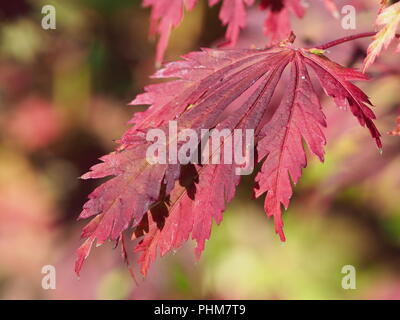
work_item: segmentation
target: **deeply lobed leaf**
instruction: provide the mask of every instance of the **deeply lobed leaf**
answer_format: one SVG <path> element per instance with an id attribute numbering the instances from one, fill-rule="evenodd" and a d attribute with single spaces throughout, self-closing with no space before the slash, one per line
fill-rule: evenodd
<path id="1" fill-rule="evenodd" d="M 151 18 L 150 35 L 158 34 L 160 37 L 157 45 L 156 62 L 159 66 L 162 63 L 171 33 L 172 29 L 178 26 L 183 18 L 184 9 L 191 11 L 196 5 L 199 0 L 143 0 L 144 7 L 151 7 Z M 266 11 L 266 16 L 264 32 L 267 37 L 268 35 L 270 45 L 275 44 L 288 37 L 291 31 L 290 13 L 301 19 L 305 13 L 305 8 L 301 0 L 261 0 L 259 8 Z M 209 7 L 221 3 L 221 7 L 219 17 L 223 25 L 228 27 L 225 36 L 226 42 L 222 45 L 229 46 L 234 46 L 238 39 L 240 31 L 246 26 L 246 18 L 247 20 L 246 8 L 254 5 L 256 0 L 208 0 Z M 327 9 L 331 11 L 334 16 L 338 17 L 338 12 L 335 4 L 333 0 L 324 0 Z"/>
<path id="2" fill-rule="evenodd" d="M 283 42 L 278 45 L 264 50 L 216 50 L 206 49 L 183 56 L 183 60 L 170 63 L 155 74 L 156 78 L 175 78 L 171 81 L 148 86 L 145 93 L 138 96 L 131 104 L 151 104 L 147 111 L 135 115 L 131 122 L 133 126 L 124 134 L 116 151 L 102 158 L 102 163 L 95 166 L 82 178 L 112 177 L 92 193 L 81 214 L 81 218 L 95 217 L 82 232 L 82 237 L 87 239 L 78 251 L 76 270 L 78 274 L 94 242 L 101 244 L 108 239 L 119 241 L 126 230 L 132 230 L 134 239 L 141 239 L 135 250 L 140 253 L 141 270 L 144 275 L 159 251 L 162 255 L 181 246 L 190 236 L 197 241 L 196 255 L 200 256 L 206 240 L 209 239 L 213 220 L 220 224 L 227 203 L 233 199 L 240 177 L 236 174 L 237 164 L 212 164 L 204 163 L 188 165 L 150 164 L 145 160 L 145 153 L 149 143 L 144 139 L 147 129 L 157 128 L 167 131 L 169 120 L 175 120 L 179 131 L 189 128 L 199 133 L 201 129 L 252 129 L 255 133 L 255 141 L 259 162 L 263 161 L 262 168 L 256 178 L 256 197 L 266 193 L 265 210 L 268 216 L 273 216 L 277 232 L 284 241 L 281 205 L 288 207 L 292 192 L 291 180 L 297 182 L 306 163 L 302 140 L 306 142 L 312 152 L 323 160 L 325 140 L 323 130 L 326 125 L 318 97 L 312 85 L 309 70 L 313 70 L 325 91 L 339 107 L 349 107 L 362 125 L 368 127 L 378 146 L 381 147 L 380 136 L 373 122 L 374 114 L 367 105 L 371 104 L 366 95 L 350 81 L 357 80 L 366 80 L 366 76 L 356 70 L 345 68 L 331 61 L 325 56 L 313 54 L 311 50 L 300 49 L 287 42 Z M 291 67 L 290 76 L 285 95 L 277 109 L 270 102 L 287 64 Z M 217 148 L 225 148 L 223 140 Z"/>
<path id="3" fill-rule="evenodd" d="M 400 2 L 394 3 L 386 8 L 387 1 L 382 2 L 382 8 L 380 13 L 377 18 L 376 23 L 377 26 L 382 28 L 374 37 L 373 42 L 368 46 L 367 56 L 364 61 L 363 71 L 365 72 L 374 62 L 379 55 L 383 49 L 387 49 L 392 41 L 396 36 L 396 31 L 400 23 Z M 397 48 L 397 51 L 400 52 L 400 43 Z"/>

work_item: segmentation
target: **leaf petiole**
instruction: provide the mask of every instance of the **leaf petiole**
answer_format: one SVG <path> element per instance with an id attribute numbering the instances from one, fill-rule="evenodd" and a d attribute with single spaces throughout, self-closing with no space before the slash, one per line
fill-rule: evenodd
<path id="1" fill-rule="evenodd" d="M 332 47 L 351 41 L 358 39 L 372 37 L 376 35 L 378 33 L 376 32 L 365 32 L 367 33 L 362 33 L 344 37 L 315 47 L 312 49 L 318 49 L 325 50 Z M 400 38 L 400 34 L 396 34 L 396 38 Z"/>

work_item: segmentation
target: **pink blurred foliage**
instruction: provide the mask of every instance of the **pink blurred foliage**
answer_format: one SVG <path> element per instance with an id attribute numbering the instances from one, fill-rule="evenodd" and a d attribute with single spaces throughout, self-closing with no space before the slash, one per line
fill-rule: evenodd
<path id="1" fill-rule="evenodd" d="M 62 134 L 63 128 L 63 123 L 61 118 L 52 104 L 45 99 L 38 96 L 28 96 L 15 106 L 7 122 L 7 130 L 12 138 L 13 139 L 29 151 L 33 151 L 44 148 L 56 141 L 58 137 Z"/>
<path id="2" fill-rule="evenodd" d="M 400 300 L 400 281 L 397 279 L 390 279 L 379 282 L 374 286 L 373 286 L 365 296 L 365 299 L 372 300 Z"/>
<path id="3" fill-rule="evenodd" d="M 400 136 L 400 115 L 397 119 L 397 127 L 388 133 L 391 135 L 394 136 Z M 399 109 L 400 111 L 400 106 Z"/>

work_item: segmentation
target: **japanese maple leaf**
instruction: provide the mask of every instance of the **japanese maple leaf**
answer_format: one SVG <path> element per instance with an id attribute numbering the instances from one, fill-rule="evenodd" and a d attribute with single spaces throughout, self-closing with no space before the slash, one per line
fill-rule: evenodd
<path id="1" fill-rule="evenodd" d="M 223 2 L 219 16 L 219 17 L 223 24 L 228 26 L 225 37 L 228 42 L 227 45 L 235 45 L 238 39 L 241 28 L 242 30 L 246 25 L 246 5 L 249 6 L 253 5 L 255 0 L 223 0 Z M 209 0 L 210 7 L 216 4 L 221 0 Z"/>
<path id="2" fill-rule="evenodd" d="M 145 154 L 149 144 L 144 137 L 147 130 L 157 128 L 167 132 L 170 120 L 176 121 L 179 130 L 191 129 L 198 133 L 203 129 L 254 130 L 258 156 L 257 161 L 262 163 L 262 168 L 256 179 L 256 197 L 266 193 L 265 208 L 267 214 L 274 217 L 276 231 L 284 241 L 281 205 L 288 206 L 292 193 L 290 178 L 296 183 L 307 163 L 302 141 L 306 142 L 312 152 L 323 160 L 325 140 L 323 129 L 326 125 L 319 101 L 312 84 L 308 70 L 313 70 L 325 91 L 339 107 L 348 107 L 363 126 L 367 126 L 380 148 L 380 135 L 373 123 L 374 114 L 366 104 L 371 104 L 366 95 L 350 81 L 368 79 L 361 72 L 343 67 L 325 57 L 322 50 L 297 48 L 290 42 L 282 42 L 276 46 L 261 50 L 216 50 L 206 49 L 183 56 L 183 60 L 170 63 L 155 74 L 156 78 L 175 78 L 171 81 L 148 86 L 145 93 L 138 96 L 131 104 L 152 104 L 147 111 L 135 115 L 132 121 L 133 126 L 124 134 L 116 151 L 102 158 L 102 163 L 95 166 L 83 178 L 99 178 L 108 176 L 112 177 L 92 193 L 79 218 L 94 217 L 83 230 L 82 237 L 87 239 L 78 250 L 76 269 L 78 274 L 94 242 L 99 245 L 108 239 L 119 241 L 128 228 L 134 233 L 132 237 L 141 239 L 135 250 L 141 253 L 139 260 L 144 275 L 158 252 L 162 255 L 181 246 L 190 236 L 197 241 L 196 255 L 200 256 L 206 241 L 210 236 L 212 221 L 220 222 L 227 203 L 233 198 L 240 178 L 237 174 L 238 164 L 214 164 L 202 161 L 197 164 L 152 164 L 146 161 Z M 277 109 L 270 103 L 284 70 L 289 64 L 291 72 L 285 96 Z M 245 143 L 239 139 L 231 148 L 244 148 Z M 222 140 L 217 149 L 226 147 Z"/>
<path id="3" fill-rule="evenodd" d="M 364 60 L 363 71 L 365 72 L 367 68 L 371 66 L 384 48 L 387 49 L 392 41 L 396 36 L 396 31 L 398 26 L 400 22 L 400 2 L 395 3 L 390 6 L 385 8 L 384 5 L 388 2 L 383 2 L 383 6 L 381 11 L 377 18 L 376 23 L 377 27 L 382 26 L 384 27 L 374 36 L 373 42 L 369 45 L 366 59 Z M 400 52 L 400 43 L 397 48 L 397 52 Z"/>
<path id="4" fill-rule="evenodd" d="M 150 35 L 159 34 L 160 38 L 157 45 L 156 56 L 156 61 L 159 65 L 163 60 L 172 29 L 178 26 L 183 18 L 183 12 L 185 8 L 189 11 L 193 9 L 198 1 L 199 0 L 143 0 L 143 6 L 152 8 L 151 15 Z M 219 16 L 224 26 L 227 25 L 226 38 L 228 44 L 233 45 L 236 43 L 239 35 L 240 29 L 244 28 L 246 24 L 246 5 L 249 6 L 254 4 L 254 0 L 209 0 L 209 5 L 212 6 L 222 1 L 222 6 Z"/>
<path id="5" fill-rule="evenodd" d="M 156 62 L 159 66 L 162 63 L 171 33 L 172 29 L 178 26 L 183 18 L 183 13 L 185 8 L 189 11 L 194 8 L 199 0 L 143 0 L 144 7 L 151 7 L 151 19 L 150 34 L 160 36 L 158 41 L 156 53 Z M 290 14 L 291 13 L 302 19 L 305 13 L 305 9 L 302 4 L 302 0 L 261 0 L 260 8 L 267 11 L 264 31 L 266 35 L 270 37 L 269 43 L 274 44 L 288 37 L 291 31 Z M 246 8 L 255 4 L 255 0 L 208 0 L 209 6 L 213 6 L 219 3 L 222 3 L 219 15 L 223 25 L 228 27 L 225 36 L 226 42 L 220 46 L 234 46 L 237 42 L 239 36 L 240 30 L 246 26 Z M 327 8 L 331 11 L 334 16 L 338 15 L 337 9 L 333 0 L 324 0 Z"/>
<path id="6" fill-rule="evenodd" d="M 168 43 L 172 29 L 176 27 L 182 20 L 184 7 L 189 11 L 193 9 L 197 2 L 197 0 L 143 0 L 143 6 L 152 8 L 151 13 L 150 35 L 160 34 L 160 38 L 157 45 L 156 56 L 156 61 L 159 65 L 162 62 Z"/>
<path id="7" fill-rule="evenodd" d="M 291 27 L 289 13 L 295 14 L 297 17 L 302 18 L 305 13 L 305 9 L 302 5 L 300 0 L 262 0 L 260 6 L 262 10 L 267 10 L 267 16 L 265 21 L 264 32 L 269 38 L 270 36 L 269 43 L 272 44 L 287 38 L 291 32 Z"/>

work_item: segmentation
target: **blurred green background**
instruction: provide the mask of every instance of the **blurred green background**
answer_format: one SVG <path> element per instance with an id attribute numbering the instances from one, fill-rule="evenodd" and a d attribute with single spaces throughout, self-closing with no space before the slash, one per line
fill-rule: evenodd
<path id="1" fill-rule="evenodd" d="M 251 198 L 252 177 L 245 178 L 235 199 L 229 206 L 221 225 L 215 227 L 201 260 L 196 262 L 193 252 L 194 243 L 189 242 L 175 254 L 157 260 L 145 280 L 137 272 L 135 282 L 111 243 L 94 249 L 78 280 L 73 270 L 76 249 L 79 245 L 80 230 L 85 223 L 75 221 L 86 198 L 97 182 L 78 180 L 101 156 L 113 150 L 115 142 L 127 128 L 126 124 L 134 111 L 144 109 L 126 106 L 151 80 L 147 77 L 154 72 L 155 39 L 148 38 L 149 10 L 142 8 L 139 0 L 19 0 L 1 2 L 0 9 L 0 299 L 311 299 L 400 299 L 400 138 L 387 135 L 394 127 L 400 101 L 400 71 L 393 45 L 371 69 L 372 82 L 359 84 L 377 106 L 378 126 L 383 134 L 384 150 L 381 156 L 365 129 L 360 128 L 349 112 L 337 110 L 330 100 L 323 97 L 323 106 L 328 118 L 326 163 L 322 164 L 310 157 L 309 165 L 295 191 L 290 209 L 284 213 L 287 242 L 283 245 L 274 233 L 272 221 L 266 218 L 261 201 Z M 357 8 L 357 30 L 342 30 L 340 22 L 325 9 L 322 1 L 312 1 L 303 20 L 292 19 L 299 46 L 330 41 L 345 35 L 372 30 L 379 1 L 336 1 L 341 5 L 354 3 Z M 203 46 L 213 46 L 225 33 L 218 19 L 218 6 L 209 10 L 204 0 L 194 10 L 187 14 L 182 24 L 173 32 L 166 58 L 170 60 Z M 262 29 L 265 14 L 255 7 L 248 13 L 248 27 L 242 32 L 238 47 L 263 46 L 266 42 Z M 360 67 L 368 40 L 359 40 L 330 50 L 329 57 L 347 66 Z M 41 8 L 48 4 L 56 6 L 57 30 L 43 30 Z M 41 286 L 43 265 L 55 265 L 57 285 L 56 290 L 44 290 Z M 344 265 L 353 265 L 357 272 L 357 290 L 344 290 L 341 285 Z M 130 252 L 132 262 L 137 258 Z"/>

